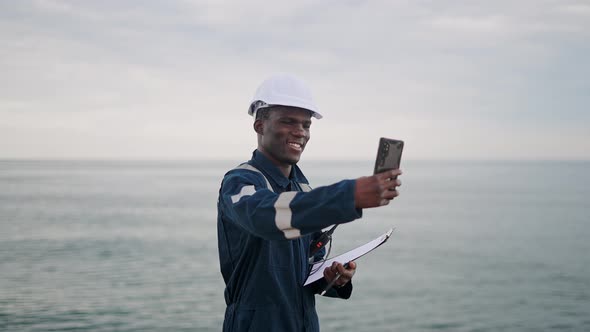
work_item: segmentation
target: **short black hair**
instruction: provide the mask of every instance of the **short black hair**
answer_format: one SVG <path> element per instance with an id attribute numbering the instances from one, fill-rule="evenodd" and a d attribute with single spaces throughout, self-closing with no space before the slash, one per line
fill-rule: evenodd
<path id="1" fill-rule="evenodd" d="M 256 112 L 256 116 L 255 120 L 265 120 L 269 119 L 270 115 L 271 107 L 263 107 L 265 108 L 261 108 Z"/>

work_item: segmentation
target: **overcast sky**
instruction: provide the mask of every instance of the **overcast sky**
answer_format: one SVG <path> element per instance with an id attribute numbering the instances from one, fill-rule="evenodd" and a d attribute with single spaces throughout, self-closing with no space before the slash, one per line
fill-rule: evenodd
<path id="1" fill-rule="evenodd" d="M 374 159 L 379 136 L 406 140 L 405 159 L 590 159 L 590 1 L 486 1 L 63 1 L 53 0 L 21 1 L 0 0 L 0 158 L 84 158 L 247 159 L 257 143 L 247 108 L 258 84 L 273 72 L 292 72 L 308 82 L 324 118 L 312 123 L 312 138 L 303 156 L 308 159 Z"/>

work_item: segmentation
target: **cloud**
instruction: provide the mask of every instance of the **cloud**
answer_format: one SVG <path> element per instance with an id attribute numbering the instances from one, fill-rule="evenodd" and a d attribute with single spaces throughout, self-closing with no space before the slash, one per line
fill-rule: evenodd
<path id="1" fill-rule="evenodd" d="M 569 146 L 566 158 L 589 158 L 585 150 L 572 142 L 590 138 L 578 129 L 588 121 L 587 106 L 590 100 L 587 81 L 590 71 L 585 61 L 590 55 L 590 6 L 580 1 L 555 1 L 485 2 L 460 1 L 425 3 L 394 1 L 326 1 L 276 2 L 185 1 L 132 3 L 112 1 L 88 2 L 39 0 L 0 4 L 0 72 L 0 111 L 3 145 L 1 157 L 20 156 L 123 156 L 225 158 L 229 151 L 254 149 L 254 139 L 246 109 L 256 86 L 265 76 L 276 71 L 295 72 L 308 81 L 326 118 L 314 124 L 314 138 L 305 154 L 311 157 L 349 158 L 353 149 L 357 158 L 372 158 L 371 148 L 379 135 L 410 139 L 408 153 L 416 158 L 441 157 L 465 158 L 516 158 L 523 154 L 542 157 L 544 152 L 524 143 L 541 138 L 548 127 Z M 454 143 L 453 154 L 441 153 L 441 137 Z M 507 149 L 493 142 L 489 137 L 506 137 L 512 148 Z M 24 139 L 51 144 L 51 152 L 41 148 L 42 144 L 19 145 Z M 150 142 L 150 149 L 142 149 L 142 142 Z M 113 137 L 128 144 L 114 144 Z M 486 146 L 484 155 L 476 146 Z"/>

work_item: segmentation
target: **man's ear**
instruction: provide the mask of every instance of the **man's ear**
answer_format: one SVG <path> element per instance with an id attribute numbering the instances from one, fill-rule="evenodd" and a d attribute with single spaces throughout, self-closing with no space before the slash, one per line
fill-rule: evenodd
<path id="1" fill-rule="evenodd" d="M 256 119 L 253 125 L 254 130 L 258 133 L 256 134 L 262 135 L 263 133 L 264 125 L 264 121 L 259 119 L 257 121 Z"/>

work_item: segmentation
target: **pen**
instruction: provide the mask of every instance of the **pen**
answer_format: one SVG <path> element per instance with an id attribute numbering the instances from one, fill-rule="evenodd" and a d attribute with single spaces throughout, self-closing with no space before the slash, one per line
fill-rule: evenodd
<path id="1" fill-rule="evenodd" d="M 340 272 L 337 272 L 335 277 L 332 280 L 325 288 L 320 294 L 322 296 L 331 288 L 332 288 L 335 283 L 341 276 Z M 342 266 L 346 269 L 348 269 L 349 265 L 349 263 L 347 263 Z"/>

